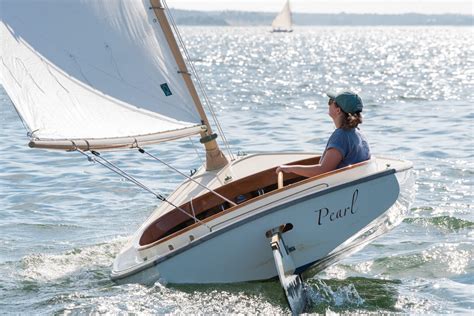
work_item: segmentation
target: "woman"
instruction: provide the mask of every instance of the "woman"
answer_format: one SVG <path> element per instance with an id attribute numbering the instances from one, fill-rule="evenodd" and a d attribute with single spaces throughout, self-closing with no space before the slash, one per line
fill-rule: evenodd
<path id="1" fill-rule="evenodd" d="M 336 127 L 336 129 L 330 137 L 327 143 L 326 147 L 319 164 L 313 165 L 282 165 L 277 168 L 276 172 L 292 173 L 307 177 L 311 177 L 350 165 L 370 159 L 371 155 L 369 146 L 367 140 L 358 130 L 358 125 L 362 123 L 362 114 L 363 104 L 361 98 L 356 94 L 350 91 L 347 91 L 337 94 L 328 93 L 329 101 L 329 115 L 332 119 Z"/>

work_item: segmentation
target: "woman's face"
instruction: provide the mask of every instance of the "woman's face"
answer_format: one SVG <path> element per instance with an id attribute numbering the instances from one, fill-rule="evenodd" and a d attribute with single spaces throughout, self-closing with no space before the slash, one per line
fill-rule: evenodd
<path id="1" fill-rule="evenodd" d="M 328 113 L 331 118 L 335 121 L 339 117 L 341 113 L 341 109 L 337 106 L 335 101 L 333 99 L 329 99 L 328 103 L 329 109 Z"/>

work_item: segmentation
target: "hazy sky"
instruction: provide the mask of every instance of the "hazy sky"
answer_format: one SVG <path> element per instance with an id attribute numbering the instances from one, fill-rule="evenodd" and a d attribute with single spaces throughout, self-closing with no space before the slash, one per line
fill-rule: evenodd
<path id="1" fill-rule="evenodd" d="M 351 13 L 368 13 L 391 14 L 407 13 L 412 12 L 416 13 L 433 14 L 451 13 L 462 14 L 474 14 L 473 5 L 474 0 L 467 1 L 452 0 L 454 1 L 438 0 L 337 0 L 290 0 L 292 12 L 330 13 L 338 13 L 342 12 Z M 182 9 L 212 11 L 215 10 L 230 10 L 257 11 L 276 12 L 280 11 L 286 0 L 166 0 L 169 7 Z"/>

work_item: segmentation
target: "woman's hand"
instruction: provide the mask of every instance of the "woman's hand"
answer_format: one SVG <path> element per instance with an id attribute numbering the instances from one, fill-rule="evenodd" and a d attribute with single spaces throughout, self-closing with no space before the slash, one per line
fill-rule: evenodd
<path id="1" fill-rule="evenodd" d="M 338 164 L 342 161 L 342 155 L 338 150 L 334 148 L 329 148 L 326 152 L 322 158 L 321 164 L 311 165 L 280 165 L 276 170 L 277 175 L 280 171 L 284 173 L 293 173 L 302 176 L 307 177 L 311 177 L 319 175 L 337 169 Z"/>
<path id="2" fill-rule="evenodd" d="M 279 172 L 288 173 L 292 173 L 292 167 L 290 166 L 284 165 L 280 165 L 282 166 L 277 167 L 276 171 L 277 175 Z"/>

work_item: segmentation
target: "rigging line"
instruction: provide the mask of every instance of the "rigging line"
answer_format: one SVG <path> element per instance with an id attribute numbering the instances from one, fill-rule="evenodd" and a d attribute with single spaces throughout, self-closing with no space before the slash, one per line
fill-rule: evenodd
<path id="1" fill-rule="evenodd" d="M 91 162 L 96 162 L 100 164 L 110 170 L 118 174 L 136 185 L 148 192 L 154 195 L 159 199 L 163 201 L 164 197 L 158 194 L 157 194 L 147 187 L 135 179 L 124 172 L 114 165 L 98 155 L 94 154 L 95 156 L 100 158 L 105 161 L 105 163 L 96 159 L 96 158 L 88 155 L 80 149 L 76 148 L 76 151 L 80 152 L 82 154 L 87 157 L 87 159 Z"/>
<path id="2" fill-rule="evenodd" d="M 140 153 L 143 153 L 156 160 L 160 162 L 176 172 L 195 183 L 199 186 L 205 189 L 219 197 L 234 206 L 238 205 L 237 204 L 225 197 L 215 191 L 193 179 L 177 169 L 150 153 L 139 147 L 138 149 Z"/>
<path id="3" fill-rule="evenodd" d="M 200 224 L 212 231 L 212 228 L 205 223 L 194 216 L 190 214 L 180 207 L 176 205 L 168 200 L 162 195 L 158 193 L 158 194 L 153 191 L 145 185 L 140 182 L 133 177 L 122 170 L 106 159 L 100 156 L 100 152 L 92 151 L 93 155 L 99 158 L 105 162 L 102 162 L 94 157 L 90 156 L 81 150 L 76 148 L 76 151 L 80 152 L 83 155 L 87 157 L 88 161 L 92 162 L 96 162 L 123 177 L 146 191 L 152 194 L 157 198 L 163 202 L 167 203 L 176 209 L 180 211 Z"/>
<path id="4" fill-rule="evenodd" d="M 203 84 L 193 63 L 186 48 L 184 48 L 187 57 L 192 71 L 195 77 L 199 87 L 204 97 L 205 102 L 217 127 L 218 130 L 222 137 L 224 143 L 231 159 L 235 159 L 231 150 L 229 142 L 227 140 L 226 136 L 218 119 L 214 108 L 208 96 Z M 184 46 L 184 42 L 181 38 L 182 45 Z M 178 32 L 177 27 L 176 28 L 176 32 Z"/>
<path id="5" fill-rule="evenodd" d="M 232 152 L 228 141 L 220 123 L 218 119 L 214 108 L 208 96 L 201 79 L 190 57 L 190 55 L 181 36 L 177 27 L 175 24 L 171 14 L 168 14 L 171 18 L 176 33 L 187 58 L 190 68 L 196 79 L 198 86 L 202 93 L 206 104 L 220 134 L 221 134 L 223 141 L 230 156 L 233 161 L 234 157 Z"/>
<path id="6" fill-rule="evenodd" d="M 84 79 L 87 84 L 92 87 L 94 87 L 85 75 L 80 64 L 79 63 L 76 59 L 75 55 L 74 55 L 71 53 L 69 53 L 69 57 L 73 60 L 77 67 L 80 73 Z"/>
<path id="7" fill-rule="evenodd" d="M 197 156 L 200 161 L 201 165 L 205 163 L 204 162 L 194 142 L 192 141 L 191 137 L 188 137 L 189 141 L 191 144 Z"/>
<path id="8" fill-rule="evenodd" d="M 104 166 L 110 170 L 122 176 L 126 179 L 130 181 L 143 189 L 156 196 L 160 200 L 167 203 L 176 209 L 180 211 L 197 222 L 206 227 L 211 231 L 213 230 L 206 224 L 197 218 L 191 215 L 183 209 L 168 200 L 162 195 L 156 193 L 130 175 L 125 172 L 106 159 L 101 156 L 98 152 L 92 151 L 93 154 L 101 159 L 107 163 L 105 164 L 92 157 L 94 162 L 95 161 Z"/>
<path id="9" fill-rule="evenodd" d="M 221 126 L 218 120 L 214 110 L 205 90 L 192 61 L 182 38 L 173 17 L 170 12 L 169 8 L 165 0 L 163 0 L 164 7 L 166 8 L 166 12 L 169 17 L 172 26 L 180 43 L 185 55 L 186 56 L 191 69 L 195 77 L 199 87 L 204 97 L 207 106 L 216 125 L 218 130 L 222 136 L 223 141 L 227 149 L 232 160 L 235 159 L 232 152 L 229 144 Z"/>
<path id="10" fill-rule="evenodd" d="M 109 51 L 110 57 L 112 61 L 114 66 L 117 73 L 117 74 L 121 80 L 122 81 L 124 81 L 124 78 L 122 76 L 120 72 L 120 70 L 114 56 L 112 49 L 109 44 L 105 42 L 105 49 Z"/>
<path id="11" fill-rule="evenodd" d="M 188 60 L 191 69 L 196 79 L 197 84 L 203 95 L 206 104 L 219 132 L 221 135 L 224 143 L 232 159 L 233 159 L 233 155 L 230 149 L 230 147 L 224 132 L 220 123 L 218 119 L 214 108 L 207 94 L 203 84 L 194 65 L 194 64 L 191 60 L 189 53 L 186 48 L 184 48 L 185 54 Z M 180 38 L 181 45 L 184 46 L 184 41 Z M 178 32 L 177 27 L 175 32 Z"/>
<path id="12" fill-rule="evenodd" d="M 230 145 L 219 121 L 217 118 L 217 116 L 208 96 L 200 79 L 197 75 L 197 72 L 195 68 L 191 62 L 191 68 L 197 79 L 196 80 L 198 84 L 198 85 L 202 92 L 208 108 L 212 116 L 218 130 L 222 137 L 224 143 L 231 159 L 233 160 L 235 159 L 231 150 Z"/>
<path id="13" fill-rule="evenodd" d="M 216 113 L 208 96 L 206 92 L 203 84 L 193 64 L 190 60 L 189 53 L 187 58 L 188 58 L 191 69 L 196 79 L 198 85 L 203 95 L 206 104 L 219 132 L 221 135 L 224 143 L 231 159 L 234 160 L 234 157 L 232 152 L 228 141 L 221 125 L 217 117 Z"/>
<path id="14" fill-rule="evenodd" d="M 162 201 L 167 203 L 193 219 L 197 222 L 206 227 L 211 231 L 213 230 L 206 224 L 200 220 L 196 217 L 190 214 L 180 207 L 176 205 L 168 200 L 162 195 L 154 192 L 146 186 L 137 180 L 132 176 L 128 174 L 103 157 L 97 152 L 96 151 L 92 151 L 93 154 L 97 157 L 98 157 L 104 161 L 115 169 L 119 171 L 120 172 L 114 171 L 120 175 L 121 175 L 133 183 L 156 196 L 156 197 Z M 109 168 L 109 169 L 113 171 L 115 170 L 113 170 Z"/>

